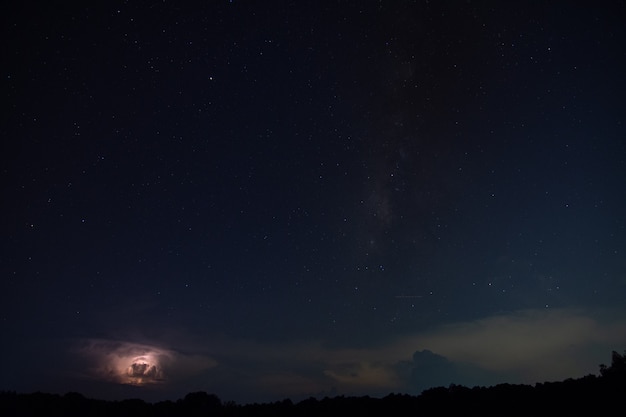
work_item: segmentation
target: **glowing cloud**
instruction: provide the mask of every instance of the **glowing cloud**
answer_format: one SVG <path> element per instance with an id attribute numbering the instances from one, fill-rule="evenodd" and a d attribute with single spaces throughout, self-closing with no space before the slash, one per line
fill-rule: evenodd
<path id="1" fill-rule="evenodd" d="M 169 350 L 154 346 L 129 342 L 124 342 L 101 340 L 89 340 L 78 350 L 85 356 L 90 359 L 91 365 L 88 372 L 96 378 L 118 383 L 139 386 L 163 383 L 172 379 L 177 379 L 213 367 L 216 363 L 212 359 L 200 356 L 186 355 Z"/>

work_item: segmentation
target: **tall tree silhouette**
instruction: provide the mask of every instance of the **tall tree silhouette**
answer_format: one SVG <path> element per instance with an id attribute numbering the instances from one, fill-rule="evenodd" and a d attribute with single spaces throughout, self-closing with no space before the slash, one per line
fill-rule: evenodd
<path id="1" fill-rule="evenodd" d="M 611 365 L 608 367 L 602 363 L 600 366 L 600 373 L 603 377 L 614 378 L 626 378 L 626 350 L 623 356 L 616 351 L 612 351 L 612 356 Z"/>

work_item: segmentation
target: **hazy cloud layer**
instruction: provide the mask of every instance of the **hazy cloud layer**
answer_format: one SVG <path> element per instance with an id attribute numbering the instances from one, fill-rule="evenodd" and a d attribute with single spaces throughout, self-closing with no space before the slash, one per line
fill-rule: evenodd
<path id="1" fill-rule="evenodd" d="M 402 337 L 381 347 L 366 349 L 332 349 L 320 344 L 273 346 L 258 347 L 252 351 L 260 354 L 257 359 L 271 358 L 279 352 L 283 360 L 281 367 L 295 369 L 299 362 L 316 358 L 316 365 L 305 374 L 298 374 L 298 381 L 307 378 L 309 387 L 317 387 L 320 391 L 345 393 L 368 392 L 379 395 L 393 391 L 418 393 L 429 387 L 454 383 L 466 385 L 490 385 L 503 382 L 530 383 L 576 377 L 598 372 L 598 363 L 607 362 L 611 350 L 620 350 L 626 343 L 626 323 L 622 321 L 597 320 L 578 310 L 529 310 L 443 326 L 431 332 Z"/>
<path id="2" fill-rule="evenodd" d="M 619 349 L 626 344 L 626 321 L 599 321 L 579 311 L 566 309 L 558 310 L 527 310 L 505 315 L 495 316 L 471 322 L 459 323 L 442 327 L 434 331 L 416 336 L 413 341 L 456 362 L 471 364 L 485 370 L 516 375 L 518 380 L 528 382 L 571 377 L 597 371 L 598 361 L 603 360 L 614 349 Z"/>
<path id="3" fill-rule="evenodd" d="M 491 385 L 502 382 L 530 383 L 576 377 L 598 372 L 598 363 L 608 362 L 611 350 L 621 350 L 626 344 L 626 323 L 622 321 L 597 320 L 576 310 L 528 310 L 443 326 L 429 332 L 400 337 L 381 346 L 355 349 L 329 347 L 322 342 L 264 343 L 242 339 L 236 340 L 217 337 L 189 348 L 193 355 L 152 345 L 96 340 L 87 341 L 80 349 L 83 356 L 90 358 L 90 375 L 107 381 L 144 387 L 155 386 L 181 395 L 186 390 L 204 390 L 239 402 L 259 401 L 265 398 L 303 398 L 313 395 L 385 395 L 390 392 L 406 392 L 417 394 L 426 388 L 454 383 L 470 386 Z"/>

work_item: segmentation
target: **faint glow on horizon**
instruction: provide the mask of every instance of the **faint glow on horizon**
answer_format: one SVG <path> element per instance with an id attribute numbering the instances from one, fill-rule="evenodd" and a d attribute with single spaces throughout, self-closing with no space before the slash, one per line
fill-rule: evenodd
<path id="1" fill-rule="evenodd" d="M 179 384 L 186 379 L 203 373 L 217 365 L 216 360 L 204 354 L 186 353 L 160 347 L 156 345 L 142 344 L 132 342 L 98 339 L 82 340 L 76 351 L 88 361 L 83 368 L 84 376 L 114 383 L 139 387 L 173 384 Z"/>
<path id="2" fill-rule="evenodd" d="M 95 360 L 95 374 L 99 378 L 123 384 L 139 386 L 164 382 L 166 378 L 164 366 L 172 360 L 173 356 L 172 352 L 157 347 L 126 342 L 92 341 L 84 348 L 84 352 Z"/>

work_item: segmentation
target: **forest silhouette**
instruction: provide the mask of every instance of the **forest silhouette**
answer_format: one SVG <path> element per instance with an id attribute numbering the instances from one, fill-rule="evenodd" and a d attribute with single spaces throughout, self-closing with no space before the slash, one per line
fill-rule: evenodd
<path id="1" fill-rule="evenodd" d="M 0 393 L 0 416 L 69 416 L 94 417 L 98 416 L 159 417 L 179 416 L 270 417 L 357 416 L 361 417 L 378 416 L 490 416 L 624 416 L 624 399 L 626 395 L 626 351 L 623 355 L 613 351 L 611 366 L 600 365 L 599 375 L 591 374 L 581 378 L 554 382 L 537 383 L 533 386 L 517 384 L 501 384 L 489 387 L 467 387 L 453 384 L 447 387 L 438 387 L 427 389 L 417 396 L 405 394 L 390 394 L 382 398 L 341 396 L 321 399 L 311 398 L 295 403 L 288 399 L 271 403 L 237 404 L 233 402 L 222 402 L 218 396 L 204 392 L 193 392 L 178 400 L 149 403 L 139 399 L 130 399 L 119 401 L 107 401 L 87 398 L 75 392 L 60 395 L 37 392 L 27 394 L 4 391 Z"/>

